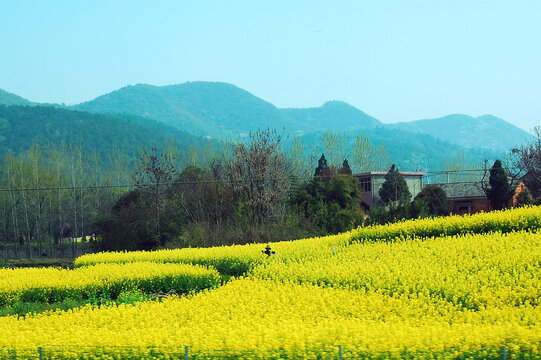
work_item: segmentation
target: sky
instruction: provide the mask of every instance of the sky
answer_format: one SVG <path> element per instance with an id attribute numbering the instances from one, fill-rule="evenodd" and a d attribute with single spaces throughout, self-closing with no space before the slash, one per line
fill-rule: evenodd
<path id="1" fill-rule="evenodd" d="M 330 100 L 345 101 L 386 123 L 439 117 L 452 113 L 462 113 L 474 116 L 493 114 L 527 131 L 541 123 L 541 1 L 455 0 L 370 0 L 310 0 L 138 1 L 108 0 L 102 1 L 0 0 L 0 88 L 33 101 L 73 104 L 89 100 L 127 85 L 141 83 L 167 85 L 199 80 L 229 82 L 279 107 L 317 107 Z"/>

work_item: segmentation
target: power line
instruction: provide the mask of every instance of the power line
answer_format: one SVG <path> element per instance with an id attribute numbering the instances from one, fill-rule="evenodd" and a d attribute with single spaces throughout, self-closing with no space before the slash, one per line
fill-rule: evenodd
<path id="1" fill-rule="evenodd" d="M 101 189 L 130 188 L 138 187 L 142 188 L 146 188 L 176 185 L 194 185 L 199 184 L 238 183 L 254 181 L 254 179 L 239 179 L 237 180 L 208 180 L 186 181 L 178 181 L 166 182 L 159 184 L 134 184 L 110 185 L 112 184 L 104 185 L 66 186 L 36 187 L 32 188 L 0 188 L 0 192 L 12 192 L 33 191 L 78 190 L 84 189 L 89 190 Z M 483 172 L 483 169 L 466 169 L 464 170 L 451 170 L 447 171 L 443 170 L 439 171 L 427 171 L 425 176 L 443 174 L 473 172 Z M 299 180 L 308 180 L 313 179 L 313 176 L 306 176 L 304 177 L 276 177 L 259 179 L 255 179 L 255 181 L 282 181 L 287 180 L 291 181 L 292 179 Z"/>

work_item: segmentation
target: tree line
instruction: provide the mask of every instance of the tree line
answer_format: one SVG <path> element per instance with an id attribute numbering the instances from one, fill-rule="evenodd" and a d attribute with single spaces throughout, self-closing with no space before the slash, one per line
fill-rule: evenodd
<path id="1" fill-rule="evenodd" d="M 119 150 L 113 150 L 106 160 L 102 154 L 86 150 L 82 145 L 42 146 L 35 143 L 28 149 L 17 154 L 10 152 L 2 159 L 0 202 L 1 249 L 17 257 L 55 256 L 55 248 L 70 238 L 79 241 L 92 240 L 93 250 L 127 250 L 165 247 L 208 246 L 286 240 L 341 232 L 362 224 L 387 222 L 409 217 L 444 215 L 449 213 L 448 203 L 438 187 L 428 186 L 413 199 L 398 170 L 392 163 L 385 149 L 373 146 L 364 134 L 360 134 L 352 147 L 345 150 L 343 134 L 327 131 L 318 146 L 303 144 L 301 136 L 285 141 L 283 134 L 268 129 L 257 131 L 235 142 L 193 142 L 183 154 L 172 145 L 142 150 L 136 159 Z M 539 162 L 540 143 L 536 142 L 513 150 L 504 170 L 507 178 L 512 170 L 530 174 L 530 199 L 524 195 L 523 203 L 532 203 L 539 189 L 541 169 Z M 389 169 L 379 196 L 381 202 L 369 210 L 362 206 L 362 193 L 352 173 L 357 172 Z M 449 161 L 454 167 L 462 161 L 459 155 Z"/>

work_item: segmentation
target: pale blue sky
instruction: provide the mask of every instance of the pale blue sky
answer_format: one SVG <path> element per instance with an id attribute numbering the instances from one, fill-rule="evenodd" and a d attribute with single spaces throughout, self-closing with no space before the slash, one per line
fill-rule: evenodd
<path id="1" fill-rule="evenodd" d="M 96 1 L 0 0 L 0 87 L 34 101 L 76 103 L 87 100 L 129 84 L 144 83 L 163 85 L 199 80 L 230 82 L 280 107 L 302 107 L 319 106 L 326 101 L 334 99 L 346 101 L 384 122 L 406 121 L 443 116 L 450 113 L 465 113 L 474 116 L 491 113 L 527 130 L 541 123 L 541 1 L 451 0 L 399 1 L 315 1 L 247 1 L 126 1 L 114 0 Z"/>

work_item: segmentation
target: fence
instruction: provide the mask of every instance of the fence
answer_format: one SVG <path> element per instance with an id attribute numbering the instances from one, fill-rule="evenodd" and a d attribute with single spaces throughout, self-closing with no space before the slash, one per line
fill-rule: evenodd
<path id="1" fill-rule="evenodd" d="M 282 349 L 270 350 L 244 350 L 240 351 L 224 350 L 198 350 L 188 346 L 168 347 L 138 347 L 118 346 L 110 347 L 88 346 L 46 346 L 32 349 L 0 349 L 0 358 L 7 360 L 31 359 L 42 360 L 103 359 L 114 360 L 137 359 L 165 359 L 192 360 L 215 359 L 288 359 L 292 360 L 355 359 L 439 359 L 447 360 L 470 359 L 504 360 L 526 359 L 541 359 L 541 353 L 524 351 L 509 351 L 505 345 L 500 349 L 476 351 L 462 351 L 458 349 L 452 349 L 435 352 L 433 351 L 413 350 L 381 351 L 376 352 L 350 349 L 340 346 L 330 349 L 286 350 Z"/>

